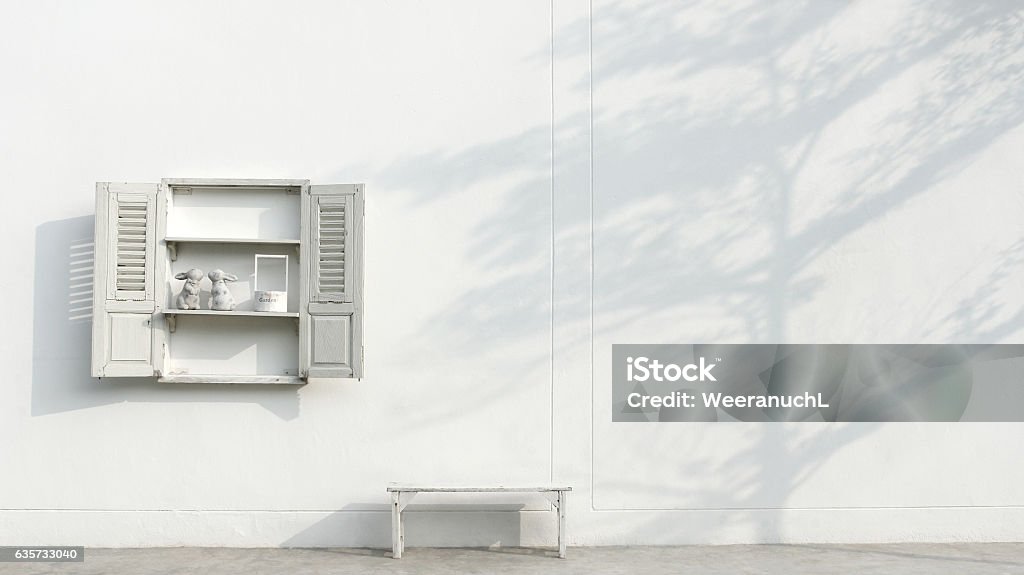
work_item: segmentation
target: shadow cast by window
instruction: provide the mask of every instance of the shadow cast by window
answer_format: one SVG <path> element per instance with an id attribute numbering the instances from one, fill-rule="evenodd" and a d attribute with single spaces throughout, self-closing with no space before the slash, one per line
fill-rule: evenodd
<path id="1" fill-rule="evenodd" d="M 37 227 L 35 238 L 35 267 L 33 287 L 33 342 L 31 415 L 41 416 L 125 402 L 154 403 L 168 402 L 181 403 L 256 403 L 286 421 L 299 415 L 299 392 L 293 387 L 225 385 L 159 384 L 153 378 L 106 378 L 99 380 L 90 376 L 93 301 L 94 219 L 92 215 L 45 222 Z"/>

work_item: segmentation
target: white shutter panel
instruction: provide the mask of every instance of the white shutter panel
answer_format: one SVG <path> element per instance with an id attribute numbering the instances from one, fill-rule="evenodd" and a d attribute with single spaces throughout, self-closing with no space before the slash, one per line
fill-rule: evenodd
<path id="1" fill-rule="evenodd" d="M 92 373 L 93 377 L 146 376 L 155 375 L 154 359 L 153 316 L 155 309 L 156 231 L 157 227 L 159 184 L 98 183 L 95 224 L 93 338 Z"/>
<path id="2" fill-rule="evenodd" d="M 302 237 L 300 261 L 300 339 L 301 369 L 307 378 L 362 378 L 362 302 L 363 184 L 353 185 L 311 185 L 302 196 Z"/>

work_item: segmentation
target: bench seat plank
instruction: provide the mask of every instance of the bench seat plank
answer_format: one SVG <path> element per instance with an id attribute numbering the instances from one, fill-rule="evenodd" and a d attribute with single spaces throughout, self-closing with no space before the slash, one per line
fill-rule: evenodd
<path id="1" fill-rule="evenodd" d="M 434 492 L 538 492 L 570 491 L 573 489 L 568 486 L 544 486 L 520 487 L 508 486 L 486 487 L 458 486 L 445 487 L 393 486 L 387 486 L 387 492 L 419 492 L 423 493 Z"/>

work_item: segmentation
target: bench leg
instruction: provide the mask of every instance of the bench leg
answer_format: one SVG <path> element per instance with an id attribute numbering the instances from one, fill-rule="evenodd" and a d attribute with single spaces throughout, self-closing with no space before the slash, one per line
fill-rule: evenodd
<path id="1" fill-rule="evenodd" d="M 392 532 L 393 554 L 393 559 L 400 559 L 402 554 L 401 512 L 400 501 L 400 492 L 392 492 L 391 496 L 392 500 L 391 504 L 392 508 Z"/>
<path id="2" fill-rule="evenodd" d="M 566 558 L 566 515 L 567 493 L 559 490 L 558 495 L 558 554 L 559 558 Z"/>
<path id="3" fill-rule="evenodd" d="M 401 512 L 405 509 L 401 509 L 399 515 L 399 538 L 400 554 L 404 553 L 405 543 L 405 515 Z M 408 503 L 407 501 L 402 504 L 403 508 Z"/>

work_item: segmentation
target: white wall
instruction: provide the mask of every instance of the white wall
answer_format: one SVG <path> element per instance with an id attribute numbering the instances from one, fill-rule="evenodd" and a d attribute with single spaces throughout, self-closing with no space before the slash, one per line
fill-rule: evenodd
<path id="1" fill-rule="evenodd" d="M 0 544 L 171 545 L 389 545 L 388 482 L 502 483 L 569 482 L 571 544 L 797 541 L 1020 540 L 1024 535 L 1024 466 L 1011 455 L 1024 437 L 1022 424 L 611 424 L 610 345 L 643 342 L 1024 342 L 1024 243 L 1021 239 L 1024 132 L 1024 11 L 1015 2 L 746 2 L 592 2 L 560 2 L 309 2 L 297 8 L 278 3 L 8 3 L 0 24 L 0 170 L 7 178 L 0 236 L 10 248 L 4 266 L 27 277 L 27 290 L 11 290 L 0 349 L 7 371 L 0 389 Z M 157 181 L 162 177 L 294 177 L 367 184 L 365 380 L 282 389 L 101 382 L 88 378 L 93 181 Z M 464 500 L 411 516 L 410 545 L 550 544 L 555 520 L 538 502 Z"/>

